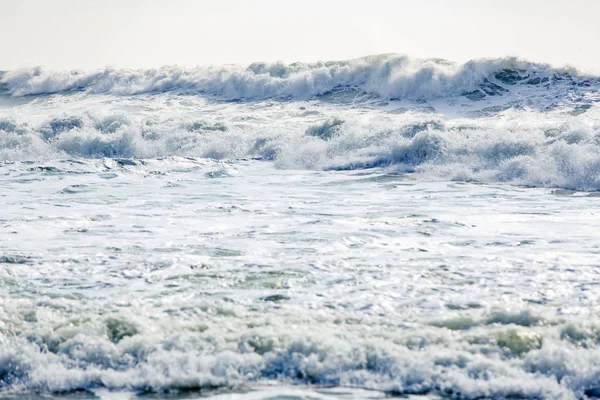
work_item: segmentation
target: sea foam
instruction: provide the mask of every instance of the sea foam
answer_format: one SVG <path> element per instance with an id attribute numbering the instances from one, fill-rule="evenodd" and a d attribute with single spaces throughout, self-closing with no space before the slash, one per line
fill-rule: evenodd
<path id="1" fill-rule="evenodd" d="M 559 69 L 514 58 L 479 60 L 459 64 L 437 59 L 415 59 L 400 55 L 386 54 L 350 60 L 308 64 L 256 63 L 246 66 L 220 66 L 191 68 L 167 67 L 151 70 L 117 70 L 52 72 L 37 68 L 6 72 L 1 79 L 5 93 L 0 102 L 8 105 L 0 113 L 0 158 L 4 160 L 40 160 L 80 157 L 85 158 L 122 157 L 139 159 L 172 156 L 201 157 L 219 159 L 258 158 L 274 162 L 279 168 L 329 170 L 383 167 L 391 172 L 416 173 L 428 178 L 488 182 L 507 182 L 521 185 L 591 190 L 600 189 L 598 106 L 600 95 L 598 79 L 569 68 Z"/>
<path id="2" fill-rule="evenodd" d="M 509 85 L 517 83 L 536 84 L 566 80 L 581 82 L 597 81 L 597 77 L 586 77 L 573 68 L 557 69 L 545 64 L 534 63 L 514 58 L 476 60 L 462 64 L 439 59 L 417 59 L 395 54 L 385 54 L 344 61 L 309 63 L 255 63 L 246 67 L 238 65 L 183 68 L 174 66 L 145 70 L 106 69 L 97 71 L 52 71 L 39 67 L 8 72 L 0 78 L 7 92 L 14 96 L 49 94 L 83 91 L 92 94 L 136 95 L 149 93 L 176 92 L 212 95 L 226 100 L 279 98 L 304 99 L 328 93 L 337 88 L 350 87 L 388 99 L 428 99 L 456 95 L 475 90 L 487 82 L 486 91 L 503 90 L 498 86 L 488 84 L 498 80 Z"/>
<path id="3" fill-rule="evenodd" d="M 488 182 L 507 182 L 521 185 L 575 189 L 600 190 L 600 127 L 592 121 L 570 116 L 546 117 L 528 112 L 515 111 L 509 119 L 447 121 L 426 115 L 394 119 L 376 118 L 368 120 L 353 117 L 328 119 L 317 124 L 284 120 L 268 126 L 253 124 L 230 124 L 207 120 L 169 119 L 150 124 L 119 114 L 96 116 L 88 113 L 55 118 L 36 126 L 7 119 L 0 121 L 0 156 L 5 160 L 40 160 L 56 158 L 149 158 L 171 156 L 183 156 L 219 159 L 258 158 L 273 162 L 283 169 L 337 170 L 381 167 L 393 172 L 416 173 L 428 178 Z"/>

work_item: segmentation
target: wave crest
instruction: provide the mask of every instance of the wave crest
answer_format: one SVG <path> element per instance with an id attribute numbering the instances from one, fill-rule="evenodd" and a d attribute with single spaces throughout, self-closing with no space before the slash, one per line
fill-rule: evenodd
<path id="1" fill-rule="evenodd" d="M 515 58 L 489 59 L 476 60 L 461 64 L 439 59 L 416 59 L 394 54 L 385 54 L 344 61 L 309 63 L 254 63 L 247 67 L 237 65 L 188 68 L 172 66 L 146 70 L 106 69 L 92 72 L 74 71 L 59 72 L 46 70 L 40 67 L 11 71 L 0 77 L 4 90 L 13 96 L 37 95 L 83 91 L 94 94 L 134 95 L 172 91 L 215 96 L 226 100 L 282 98 L 304 99 L 325 94 L 339 88 L 353 88 L 388 99 L 430 99 L 438 97 L 466 94 L 480 91 L 484 94 L 498 94 L 507 89 L 500 85 L 527 84 L 537 84 L 575 79 L 582 84 L 598 78 L 583 76 L 573 68 L 556 69 L 544 64 L 533 63 Z"/>

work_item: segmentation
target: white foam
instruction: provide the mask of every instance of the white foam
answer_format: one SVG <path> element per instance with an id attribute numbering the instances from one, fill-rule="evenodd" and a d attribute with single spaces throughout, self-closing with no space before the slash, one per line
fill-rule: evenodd
<path id="1" fill-rule="evenodd" d="M 82 90 L 94 94 L 106 93 L 128 95 L 171 91 L 215 95 L 225 99 L 264 99 L 278 97 L 304 99 L 327 93 L 337 88 L 352 87 L 386 98 L 428 99 L 456 95 L 476 89 L 487 80 L 495 80 L 495 74 L 507 70 L 527 76 L 546 77 L 578 77 L 579 73 L 573 68 L 555 69 L 547 65 L 528 62 L 515 58 L 474 60 L 463 65 L 437 59 L 422 60 L 394 54 L 385 54 L 346 61 L 324 62 L 309 64 L 256 63 L 247 67 L 235 65 L 191 68 L 167 67 L 150 70 L 126 70 L 108 69 L 91 72 L 77 71 L 48 71 L 40 67 L 9 72 L 1 79 L 8 92 L 15 96 L 59 93 Z"/>
<path id="2" fill-rule="evenodd" d="M 588 111 L 591 117 L 572 116 L 557 114 L 540 114 L 529 111 L 508 112 L 498 118 L 445 120 L 439 116 L 421 115 L 357 117 L 352 110 L 329 110 L 340 118 L 333 126 L 330 118 L 315 124 L 315 117 L 304 120 L 281 113 L 283 118 L 273 123 L 256 122 L 224 123 L 193 117 L 166 118 L 149 124 L 144 116 L 131 115 L 126 118 L 120 113 L 104 116 L 95 116 L 88 113 L 57 117 L 35 125 L 6 120 L 6 130 L 0 136 L 0 156 L 5 160 L 38 160 L 75 157 L 94 158 L 104 157 L 143 158 L 182 156 L 230 159 L 257 157 L 272 161 L 281 168 L 322 170 L 385 167 L 394 172 L 413 172 L 429 179 L 472 180 L 483 182 L 510 182 L 518 185 L 589 190 L 600 189 L 600 131 L 592 116 L 597 114 L 595 108 Z"/>
<path id="3" fill-rule="evenodd" d="M 523 338 L 535 337 L 535 346 L 515 339 L 509 334 L 499 335 L 498 346 L 516 350 L 503 357 L 491 338 L 488 345 L 467 345 L 468 334 L 464 338 L 449 336 L 442 329 L 436 333 L 439 344 L 432 343 L 415 351 L 388 341 L 362 338 L 353 328 L 347 330 L 345 337 L 312 331 L 297 327 L 295 332 L 286 332 L 283 326 L 249 331 L 238 337 L 224 330 L 200 335 L 184 332 L 176 333 L 164 326 L 159 335 L 143 332 L 114 344 L 107 338 L 99 321 L 93 320 L 78 327 L 53 331 L 55 347 L 46 351 L 49 338 L 32 339 L 33 331 L 13 338 L 4 337 L 0 345 L 1 383 L 12 390 L 63 392 L 84 389 L 104 388 L 119 391 L 147 391 L 158 392 L 226 387 L 233 388 L 275 380 L 280 383 L 352 387 L 398 393 L 438 393 L 466 398 L 518 396 L 524 398 L 565 399 L 580 398 L 585 391 L 594 388 L 599 376 L 591 366 L 596 365 L 597 350 L 576 350 L 567 343 L 556 342 L 550 337 L 544 337 L 544 346 L 538 350 L 541 336 L 520 333 Z M 269 342 L 268 346 L 259 347 L 256 341 Z M 508 336 L 512 337 L 510 346 L 505 343 Z"/>
<path id="4" fill-rule="evenodd" d="M 482 185 L 433 182 L 386 174 L 384 170 L 333 172 L 275 169 L 270 163 L 248 160 L 231 163 L 175 157 L 149 160 L 111 159 L 4 163 L 0 168 L 3 208 L 0 220 L 0 386 L 3 394 L 57 393 L 104 389 L 124 393 L 185 391 L 215 388 L 241 390 L 266 384 L 350 387 L 403 394 L 425 393 L 464 398 L 500 398 L 577 399 L 598 390 L 598 323 L 593 307 L 598 301 L 596 263 L 598 214 L 596 196 L 561 197 L 543 189 L 523 189 L 505 185 Z"/>

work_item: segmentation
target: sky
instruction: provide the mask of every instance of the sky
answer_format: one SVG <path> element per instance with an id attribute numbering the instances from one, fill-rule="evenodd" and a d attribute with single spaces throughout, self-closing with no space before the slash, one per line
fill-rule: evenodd
<path id="1" fill-rule="evenodd" d="M 297 61 L 340 60 L 381 53 L 399 53 L 417 57 L 439 57 L 461 62 L 484 57 L 518 56 L 533 61 L 546 62 L 557 66 L 570 65 L 588 72 L 600 73 L 600 53 L 597 42 L 600 37 L 600 0 L 290 0 L 0 0 L 0 35 L 2 42 L 0 56 L 0 71 L 40 65 L 53 69 L 93 69 L 106 67 L 147 68 L 169 65 L 247 64 L 256 61 Z"/>

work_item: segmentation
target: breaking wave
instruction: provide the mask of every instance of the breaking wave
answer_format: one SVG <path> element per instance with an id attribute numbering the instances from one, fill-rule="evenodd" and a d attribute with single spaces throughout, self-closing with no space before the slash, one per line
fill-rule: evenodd
<path id="1" fill-rule="evenodd" d="M 7 72 L 0 77 L 5 94 L 0 96 L 0 159 L 8 161 L 68 158 L 149 158 L 169 156 L 184 156 L 220 159 L 258 158 L 275 162 L 278 167 L 325 170 L 383 167 L 393 172 L 414 173 L 430 178 L 513 183 L 518 185 L 600 190 L 600 130 L 599 119 L 600 85 L 597 77 L 585 76 L 571 68 L 558 69 L 514 58 L 472 61 L 461 65 L 438 59 L 420 60 L 392 54 L 350 60 L 309 64 L 256 63 L 247 67 L 235 66 L 192 68 L 167 67 L 153 70 L 105 70 L 94 72 L 53 72 L 38 68 Z"/>
<path id="2" fill-rule="evenodd" d="M 492 315 L 483 321 L 489 327 L 485 332 L 471 329 L 475 321 L 465 328 L 458 328 L 452 320 L 431 328 L 422 326 L 415 330 L 393 331 L 386 337 L 371 338 L 368 329 L 361 333 L 360 326 L 346 325 L 345 334 L 319 333 L 303 327 L 289 333 L 283 326 L 255 327 L 240 335 L 219 327 L 219 322 L 229 326 L 234 315 L 212 316 L 212 325 L 194 324 L 190 321 L 169 322 L 178 326 L 159 326 L 153 317 L 149 320 L 133 315 L 104 317 L 99 316 L 53 321 L 62 311 L 52 309 L 53 302 L 47 304 L 47 313 L 24 313 L 24 319 L 10 335 L 0 332 L 0 389 L 6 393 L 38 392 L 61 393 L 102 388 L 149 393 L 164 393 L 223 388 L 242 389 L 248 385 L 275 380 L 280 383 L 347 387 L 377 390 L 400 395 L 433 393 L 461 399 L 497 398 L 575 399 L 598 395 L 598 327 L 565 323 L 552 327 L 529 313 Z M 321 329 L 334 329 L 325 325 Z"/>
<path id="3" fill-rule="evenodd" d="M 275 162 L 279 168 L 329 170 L 382 167 L 392 172 L 412 173 L 431 178 L 488 182 L 506 182 L 520 185 L 591 190 L 600 190 L 600 125 L 590 120 L 583 121 L 574 116 L 563 120 L 539 117 L 524 124 L 518 113 L 511 121 L 481 120 L 446 121 L 429 116 L 415 116 L 410 120 L 398 121 L 384 119 L 364 121 L 353 119 L 329 118 L 317 124 L 284 122 L 269 127 L 230 124 L 208 120 L 169 120 L 153 123 L 136 121 L 124 114 L 97 116 L 87 114 L 58 117 L 35 126 L 9 119 L 0 120 L 0 158 L 11 161 L 68 158 L 150 158 L 170 156 L 183 156 L 222 159 L 257 158 Z"/>
<path id="4" fill-rule="evenodd" d="M 256 63 L 247 67 L 233 66 L 186 69 L 174 67 L 140 71 L 107 69 L 95 72 L 53 72 L 38 68 L 0 73 L 0 166 L 10 188 L 24 188 L 15 195 L 31 197 L 34 185 L 52 175 L 96 173 L 103 180 L 116 178 L 119 168 L 153 178 L 194 170 L 189 191 L 204 196 L 195 177 L 210 179 L 234 176 L 236 163 L 204 161 L 254 158 L 280 168 L 331 171 L 374 168 L 393 174 L 410 174 L 417 179 L 438 179 L 600 191 L 600 99 L 598 78 L 513 58 L 455 64 L 441 60 L 418 60 L 396 55 L 382 55 L 347 61 L 309 64 Z M 37 218 L 16 197 L 11 200 L 12 220 L 3 220 L 9 250 L 17 243 L 32 243 L 31 251 L 0 255 L 2 280 L 7 296 L 0 296 L 0 395 L 68 393 L 80 390 L 108 389 L 160 394 L 218 388 L 243 389 L 267 382 L 374 389 L 396 395 L 433 394 L 454 398 L 511 398 L 572 399 L 600 396 L 600 326 L 592 314 L 586 322 L 551 303 L 546 306 L 560 317 L 525 310 L 485 308 L 478 304 L 474 313 L 443 313 L 449 319 L 428 319 L 431 308 L 421 308 L 427 319 L 402 318 L 408 308 L 364 315 L 344 306 L 333 312 L 302 313 L 319 295 L 318 291 L 284 309 L 278 305 L 292 298 L 279 292 L 261 292 L 256 308 L 244 298 L 244 307 L 212 295 L 233 284 L 218 277 L 222 270 L 206 271 L 206 288 L 191 282 L 191 292 L 180 291 L 177 281 L 188 281 L 188 269 L 206 268 L 205 264 L 183 265 L 185 275 L 164 279 L 176 293 L 176 301 L 152 296 L 147 302 L 112 299 L 112 290 L 129 294 L 119 282 L 135 273 L 163 268 L 146 261 L 146 250 L 134 244 L 135 259 L 122 258 L 122 269 L 109 270 L 106 287 L 76 285 L 67 279 L 68 297 L 60 297 L 44 278 L 60 271 L 78 271 L 93 281 L 98 280 L 87 256 L 72 260 L 73 230 L 83 234 L 89 232 L 66 218 L 60 225 L 66 240 L 50 247 L 53 256 L 46 261 L 36 252 Z M 181 215 L 161 212 L 177 198 L 212 230 L 205 236 L 193 230 L 189 236 L 195 241 L 225 242 L 229 239 L 216 230 L 222 222 L 203 217 L 202 199 L 178 193 L 135 205 L 136 192 L 114 183 L 136 216 L 109 212 L 129 207 L 108 192 L 97 195 L 111 197 L 107 214 L 95 214 L 98 204 L 76 195 L 73 203 L 49 202 L 40 191 L 40 214 L 55 214 L 55 206 L 107 228 L 88 251 L 101 254 L 115 230 L 104 218 L 124 220 L 127 237 L 142 241 L 161 243 L 176 230 L 150 230 L 136 221 L 140 218 L 155 228 L 176 229 Z M 256 216 L 263 215 L 267 224 L 292 209 L 289 197 L 273 192 L 282 201 L 282 213 L 268 200 L 255 213 L 238 219 L 248 223 L 248 236 L 234 226 L 230 232 L 249 250 L 270 242 L 283 245 L 247 255 L 231 250 L 247 270 L 253 264 L 263 272 L 266 253 L 282 271 L 291 268 L 280 255 L 289 252 L 300 266 L 297 274 L 320 280 L 311 270 L 355 263 L 353 258 L 326 260 L 322 266 L 297 253 L 294 231 L 275 236 Z M 544 271 L 537 264 L 554 266 L 573 254 L 582 255 L 578 238 L 572 252 L 558 253 L 548 260 L 525 259 L 509 266 L 521 274 L 523 264 L 534 264 L 536 277 Z M 426 280 L 426 294 L 436 288 L 420 268 L 423 260 L 436 269 L 445 268 L 446 259 L 419 248 L 428 258 L 414 258 L 416 278 Z M 324 241 L 332 253 L 351 248 L 367 256 L 388 244 L 355 249 L 354 237 L 341 230 L 339 238 L 347 247 Z M 61 197 L 83 194 L 92 189 L 76 179 L 64 188 L 49 181 L 47 187 Z M 206 203 L 207 211 L 228 214 L 239 206 L 224 205 L 220 186 L 214 185 L 214 202 Z M 340 214 L 340 222 L 357 225 L 356 238 L 367 233 L 353 218 L 365 214 L 363 202 L 356 203 L 359 214 Z M 394 269 L 405 260 L 394 256 L 403 249 L 388 245 L 393 258 L 374 258 L 378 272 L 387 261 Z M 307 232 L 306 252 L 321 251 L 311 230 Z M 394 226 L 376 227 L 368 235 L 398 234 Z M 350 285 L 352 296 L 361 296 L 363 275 Z M 18 229 L 27 229 L 33 240 L 17 240 Z M 388 203 L 381 211 L 382 226 L 389 221 Z M 264 303 L 274 304 L 275 314 L 264 314 Z M 459 249 L 458 269 L 469 265 Z M 393 236 L 394 240 L 412 242 L 413 236 Z M 410 201 L 407 208 L 411 215 L 420 203 Z M 179 183 L 155 181 L 171 190 Z M 180 263 L 179 255 L 168 255 L 169 263 Z M 470 285 L 478 285 L 479 277 L 465 277 Z M 437 237 L 430 247 L 447 247 Z M 503 263 L 493 252 L 488 263 Z M 260 198 L 265 192 L 248 181 Z M 346 187 L 341 187 L 340 199 L 347 201 Z M 416 243 L 428 232 L 415 231 Z M 309 208 L 298 208 L 309 216 L 317 215 Z M 26 291 L 44 286 L 50 292 Z M 464 230 L 469 239 L 479 231 Z M 264 230 L 262 237 L 254 237 L 255 229 Z M 150 252 L 170 251 L 161 245 Z M 540 253 L 549 242 L 540 239 Z M 332 285 L 347 285 L 336 277 Z M 537 290 L 542 281 L 531 279 Z"/>
<path id="5" fill-rule="evenodd" d="M 514 58 L 476 60 L 462 64 L 453 63 L 442 59 L 416 59 L 394 54 L 386 54 L 345 61 L 321 62 L 309 64 L 301 63 L 255 63 L 248 66 L 200 67 L 195 68 L 163 67 L 158 69 L 138 70 L 107 69 L 91 72 L 77 71 L 59 72 L 46 70 L 40 67 L 7 72 L 0 80 L 5 91 L 13 96 L 51 94 L 81 91 L 92 94 L 137 95 L 151 93 L 174 92 L 212 95 L 226 100 L 279 98 L 304 99 L 328 93 L 339 88 L 352 88 L 388 99 L 428 99 L 472 93 L 473 97 L 497 94 L 507 90 L 502 85 L 526 84 L 531 85 L 551 84 L 564 81 L 577 85 L 590 85 L 598 81 L 598 77 L 586 77 L 573 68 L 556 69 L 548 65 L 529 62 Z"/>

